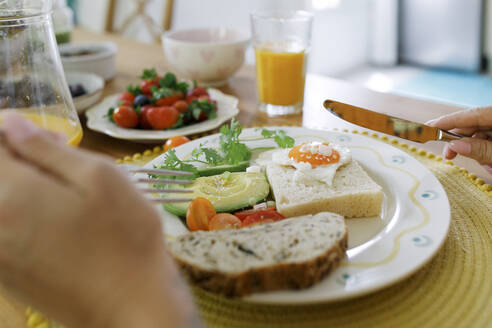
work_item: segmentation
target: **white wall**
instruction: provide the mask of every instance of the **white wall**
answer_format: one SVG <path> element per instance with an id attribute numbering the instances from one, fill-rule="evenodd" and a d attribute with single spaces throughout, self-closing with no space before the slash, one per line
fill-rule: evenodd
<path id="1" fill-rule="evenodd" d="M 178 29 L 209 26 L 223 26 L 234 27 L 249 32 L 250 30 L 249 13 L 259 9 L 279 8 L 286 9 L 305 9 L 315 12 L 315 19 L 313 27 L 312 50 L 310 57 L 309 70 L 313 72 L 329 75 L 337 75 L 367 62 L 369 33 L 369 0 L 205 0 L 175 0 L 172 29 Z M 250 53 L 247 57 L 250 64 L 255 59 Z"/>

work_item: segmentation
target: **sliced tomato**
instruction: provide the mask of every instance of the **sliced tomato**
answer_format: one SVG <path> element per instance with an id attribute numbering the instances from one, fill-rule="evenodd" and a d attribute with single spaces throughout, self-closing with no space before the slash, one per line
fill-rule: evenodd
<path id="1" fill-rule="evenodd" d="M 285 219 L 285 217 L 276 211 L 272 211 L 270 210 L 268 211 L 261 211 L 246 217 L 242 222 L 242 227 L 250 227 L 256 225 L 275 222 L 280 220 Z"/>
<path id="2" fill-rule="evenodd" d="M 157 100 L 155 103 L 156 106 L 171 106 L 176 102 L 184 97 L 182 92 L 176 91 L 174 94 L 168 97 L 164 97 Z"/>
<path id="3" fill-rule="evenodd" d="M 186 218 L 186 222 L 188 227 L 191 231 L 204 230 L 208 230 L 210 220 L 217 214 L 213 205 L 208 199 L 202 197 L 198 197 L 190 203 L 187 211 Z"/>
<path id="4" fill-rule="evenodd" d="M 270 208 L 263 209 L 265 208 L 257 209 L 251 209 L 238 212 L 237 212 L 233 214 L 237 217 L 242 221 L 247 217 L 260 212 L 264 212 L 275 211 L 275 207 L 270 207 Z"/>
<path id="5" fill-rule="evenodd" d="M 240 220 L 235 216 L 231 214 L 227 213 L 219 213 L 212 217 L 209 223 L 209 231 L 216 230 L 231 229 L 235 229 L 240 228 L 242 224 Z"/>

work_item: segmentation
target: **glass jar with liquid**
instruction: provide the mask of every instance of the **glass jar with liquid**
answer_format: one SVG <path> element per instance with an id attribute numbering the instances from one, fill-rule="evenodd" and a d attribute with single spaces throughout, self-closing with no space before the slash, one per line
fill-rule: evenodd
<path id="1" fill-rule="evenodd" d="M 78 116 L 73 104 L 57 49 L 51 14 L 52 4 L 51 0 L 6 0 L 0 3 L 0 129 L 5 113 L 13 112 L 17 113 L 31 120 L 44 129 L 64 135 L 70 145 L 77 146 L 82 138 L 82 130 Z"/>

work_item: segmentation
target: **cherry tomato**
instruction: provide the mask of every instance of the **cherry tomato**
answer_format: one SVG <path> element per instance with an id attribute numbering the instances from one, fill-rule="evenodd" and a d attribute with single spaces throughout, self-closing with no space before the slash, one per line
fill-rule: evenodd
<path id="1" fill-rule="evenodd" d="M 141 110 L 139 118 L 139 126 L 143 129 L 152 129 L 152 127 L 149 121 L 148 120 L 148 114 L 150 109 L 154 107 L 154 106 L 149 105 L 141 107 Z"/>
<path id="2" fill-rule="evenodd" d="M 186 218 L 186 222 L 188 227 L 191 231 L 204 230 L 208 230 L 209 226 L 210 219 L 216 215 L 215 209 L 212 203 L 207 199 L 202 197 L 198 197 L 190 203 L 187 211 Z"/>
<path id="3" fill-rule="evenodd" d="M 154 130 L 161 130 L 169 128 L 173 126 L 177 121 L 179 117 L 179 114 L 174 107 L 154 107 L 149 110 L 147 114 L 147 118 L 150 124 Z"/>
<path id="4" fill-rule="evenodd" d="M 127 104 L 133 105 L 133 103 L 135 99 L 136 96 L 133 94 L 128 92 L 124 92 L 119 96 L 117 100 L 122 103 Z"/>
<path id="5" fill-rule="evenodd" d="M 246 210 L 234 213 L 234 215 L 240 219 L 242 221 L 247 217 L 260 212 L 264 212 L 275 211 L 275 207 L 269 207 L 271 208 L 261 209 L 254 209 Z"/>
<path id="6" fill-rule="evenodd" d="M 144 94 L 149 95 L 151 95 L 151 90 L 152 86 L 160 87 L 158 78 L 153 80 L 145 80 L 141 82 L 140 87 L 140 88 Z"/>
<path id="7" fill-rule="evenodd" d="M 236 229 L 241 227 L 241 221 L 235 216 L 231 214 L 227 213 L 219 213 L 212 217 L 209 223 L 209 229 L 210 231 L 215 230 L 232 229 Z"/>
<path id="8" fill-rule="evenodd" d="M 203 87 L 197 87 L 188 92 L 188 96 L 192 96 L 199 97 L 205 95 L 209 95 L 208 91 Z"/>
<path id="9" fill-rule="evenodd" d="M 156 106 L 171 106 L 176 102 L 179 100 L 183 99 L 183 93 L 179 92 L 175 92 L 172 96 L 162 98 L 157 100 L 155 103 Z"/>
<path id="10" fill-rule="evenodd" d="M 113 115 L 113 119 L 118 126 L 125 128 L 133 128 L 137 126 L 139 121 L 137 113 L 130 107 L 126 106 L 119 106 L 114 110 Z"/>
<path id="11" fill-rule="evenodd" d="M 203 95 L 199 97 L 198 100 L 200 100 L 204 99 L 211 103 L 216 104 L 217 104 L 217 101 L 210 98 L 211 97 L 207 95 Z"/>
<path id="12" fill-rule="evenodd" d="M 270 223 L 284 219 L 285 219 L 285 217 L 279 213 L 275 211 L 261 211 L 246 217 L 242 222 L 242 227 L 254 226 L 255 225 L 261 224 Z"/>
<path id="13" fill-rule="evenodd" d="M 188 107 L 189 106 L 187 102 L 183 100 L 178 100 L 172 105 L 177 111 L 181 113 L 185 113 L 187 111 Z"/>
<path id="14" fill-rule="evenodd" d="M 187 96 L 185 100 L 188 104 L 191 104 L 194 100 L 198 100 L 198 97 L 194 96 Z"/>
<path id="15" fill-rule="evenodd" d="M 186 143 L 190 141 L 190 139 L 184 136 L 175 136 L 170 138 L 166 141 L 166 142 L 164 146 L 164 151 L 168 151 L 169 149 L 174 148 L 178 146 Z"/>

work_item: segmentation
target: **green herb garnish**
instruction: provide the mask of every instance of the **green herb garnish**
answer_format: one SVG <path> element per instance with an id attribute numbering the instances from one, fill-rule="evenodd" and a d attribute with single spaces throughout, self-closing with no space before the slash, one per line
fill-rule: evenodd
<path id="1" fill-rule="evenodd" d="M 290 148 L 294 146 L 295 140 L 291 137 L 287 136 L 284 130 L 272 130 L 262 129 L 261 131 L 261 135 L 266 139 L 273 139 L 277 144 L 280 148 Z"/>
<path id="2" fill-rule="evenodd" d="M 153 69 L 145 69 L 140 77 L 141 79 L 149 81 L 149 80 L 153 80 L 157 78 L 157 72 L 155 68 L 151 68 Z"/>

